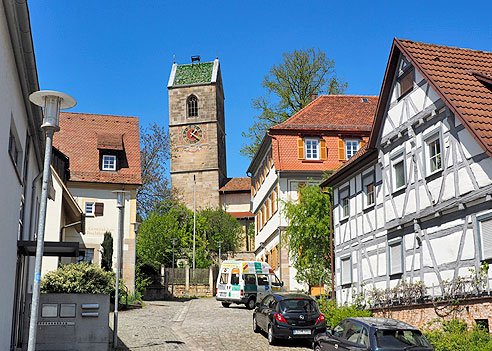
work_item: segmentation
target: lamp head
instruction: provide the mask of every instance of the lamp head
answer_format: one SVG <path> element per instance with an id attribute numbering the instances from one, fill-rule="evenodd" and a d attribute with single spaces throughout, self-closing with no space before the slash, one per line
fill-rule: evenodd
<path id="1" fill-rule="evenodd" d="M 59 113 L 61 109 L 67 109 L 75 106 L 76 102 L 75 99 L 68 95 L 60 92 L 54 91 L 50 91 L 47 90 L 43 91 L 37 91 L 33 93 L 29 96 L 29 100 L 34 104 L 43 108 L 44 108 L 43 125 L 40 127 L 46 130 L 52 129 L 56 131 L 60 130 L 59 123 Z"/>

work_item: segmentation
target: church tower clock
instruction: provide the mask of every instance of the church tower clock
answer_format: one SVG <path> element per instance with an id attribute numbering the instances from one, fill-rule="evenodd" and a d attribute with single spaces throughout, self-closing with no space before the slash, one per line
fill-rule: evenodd
<path id="1" fill-rule="evenodd" d="M 226 167 L 224 95 L 218 58 L 211 62 L 200 62 L 199 56 L 192 56 L 192 63 L 180 65 L 173 64 L 168 84 L 169 108 L 169 123 L 171 162 L 171 185 L 174 196 L 190 209 L 194 206 L 193 190 L 196 185 L 196 203 L 197 209 L 208 207 L 220 207 L 219 190 L 227 177 Z"/>

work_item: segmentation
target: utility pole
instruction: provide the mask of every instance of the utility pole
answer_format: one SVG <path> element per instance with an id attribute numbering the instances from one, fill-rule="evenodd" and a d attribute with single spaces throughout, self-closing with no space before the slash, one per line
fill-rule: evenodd
<path id="1" fill-rule="evenodd" d="M 175 242 L 176 238 L 172 238 L 172 295 L 174 298 L 174 290 L 175 272 L 175 258 L 174 254 Z"/>
<path id="2" fill-rule="evenodd" d="M 196 177 L 197 176 L 193 175 L 194 186 L 193 187 L 193 213 L 194 211 L 193 218 L 193 254 L 192 273 L 192 278 L 194 282 L 195 280 L 195 246 L 196 226 Z"/>
<path id="3" fill-rule="evenodd" d="M 221 247 L 222 241 L 218 241 L 218 262 L 219 268 L 220 270 L 221 262 Z"/>

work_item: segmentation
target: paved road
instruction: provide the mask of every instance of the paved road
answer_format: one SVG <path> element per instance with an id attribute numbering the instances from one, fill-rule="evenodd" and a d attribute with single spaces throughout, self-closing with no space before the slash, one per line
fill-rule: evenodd
<path id="1" fill-rule="evenodd" d="M 269 346 L 264 334 L 255 334 L 252 329 L 252 311 L 248 310 L 243 306 L 232 305 L 229 309 L 224 308 L 213 298 L 203 298 L 183 302 L 167 301 L 147 303 L 146 308 L 119 313 L 119 333 L 121 350 L 150 351 L 184 350 L 189 351 L 205 351 L 209 350 L 218 351 L 266 351 L 301 351 L 310 349 L 309 343 L 296 341 L 285 341 L 276 346 Z"/>

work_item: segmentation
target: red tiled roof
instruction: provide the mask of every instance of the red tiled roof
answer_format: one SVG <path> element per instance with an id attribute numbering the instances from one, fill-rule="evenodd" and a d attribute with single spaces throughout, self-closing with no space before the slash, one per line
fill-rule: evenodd
<path id="1" fill-rule="evenodd" d="M 396 43 L 402 51 L 419 70 L 453 111 L 486 151 L 492 156 L 492 88 L 490 80 L 492 76 L 492 52 L 488 52 L 416 42 L 408 40 L 395 39 Z"/>
<path id="2" fill-rule="evenodd" d="M 249 177 L 237 177 L 235 178 L 229 178 L 225 184 L 225 185 L 220 188 L 219 191 L 231 192 L 242 191 L 251 191 L 251 178 Z"/>
<path id="3" fill-rule="evenodd" d="M 254 214 L 250 212 L 226 212 L 229 214 L 233 217 L 236 218 L 241 218 L 254 217 Z"/>
<path id="4" fill-rule="evenodd" d="M 128 184 L 141 184 L 139 129 L 139 122 L 137 117 L 133 117 L 106 115 L 66 112 L 60 112 L 60 131 L 54 135 L 53 145 L 70 158 L 70 181 Z M 99 164 L 99 148 L 111 148 L 111 143 L 116 151 L 123 146 L 127 164 L 115 172 L 101 172 Z"/>
<path id="5" fill-rule="evenodd" d="M 270 128 L 271 131 L 284 129 L 307 130 L 358 130 L 370 131 L 372 124 L 378 98 L 378 96 L 352 95 L 321 95 L 300 111 L 295 114 L 284 122 Z"/>

